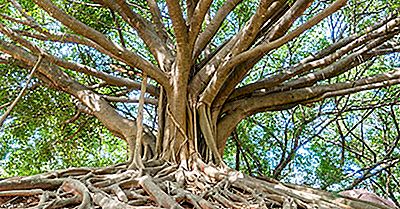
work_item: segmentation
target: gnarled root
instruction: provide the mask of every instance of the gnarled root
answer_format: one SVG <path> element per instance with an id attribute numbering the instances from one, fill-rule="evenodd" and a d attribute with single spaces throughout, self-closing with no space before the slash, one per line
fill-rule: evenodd
<path id="1" fill-rule="evenodd" d="M 200 209 L 223 208 L 282 208 L 286 209 L 303 208 L 357 208 L 361 209 L 376 208 L 386 209 L 390 207 L 361 201 L 354 199 L 339 196 L 326 192 L 306 187 L 281 183 L 268 179 L 260 179 L 244 175 L 236 171 L 208 165 L 200 162 L 191 170 L 185 170 L 175 165 L 159 162 L 145 163 L 145 168 L 140 171 L 126 169 L 127 165 L 119 165 L 103 168 L 74 168 L 28 177 L 11 178 L 0 181 L 0 208 L 78 208 L 82 209 L 97 208 L 111 209 L 140 208 L 196 208 Z"/>

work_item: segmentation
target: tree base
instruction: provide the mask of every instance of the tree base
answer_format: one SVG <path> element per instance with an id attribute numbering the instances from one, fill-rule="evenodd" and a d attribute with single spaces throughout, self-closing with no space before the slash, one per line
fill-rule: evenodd
<path id="1" fill-rule="evenodd" d="M 251 208 L 282 208 L 286 209 L 299 208 L 357 208 L 361 209 L 376 208 L 390 208 L 384 206 L 357 200 L 302 186 L 281 183 L 274 180 L 251 177 L 230 169 L 212 166 L 200 162 L 190 170 L 186 170 L 178 166 L 158 161 L 146 162 L 143 170 L 128 170 L 126 164 L 121 164 L 103 168 L 73 168 L 27 177 L 14 177 L 0 181 L 0 208 L 77 208 L 81 209 L 94 208 L 114 209 L 137 208 L 143 209 L 148 208 Z"/>

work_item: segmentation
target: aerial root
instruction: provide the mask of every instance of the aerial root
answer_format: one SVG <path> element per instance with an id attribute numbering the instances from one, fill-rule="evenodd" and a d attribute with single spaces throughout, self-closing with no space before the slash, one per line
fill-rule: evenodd
<path id="1" fill-rule="evenodd" d="M 360 201 L 343 197 L 326 192 L 302 186 L 281 183 L 270 179 L 260 179 L 244 175 L 239 172 L 200 163 L 191 170 L 184 170 L 175 165 L 160 162 L 158 163 L 145 163 L 146 168 L 141 171 L 126 169 L 126 165 L 122 164 L 104 168 L 73 168 L 27 177 L 10 178 L 0 181 L 0 208 L 77 208 L 82 209 L 97 208 L 112 209 L 139 208 L 143 209 L 162 208 L 193 208 L 202 209 L 225 208 L 283 208 L 287 209 L 302 208 L 358 208 L 362 209 L 375 208 L 387 209 L 388 207 Z"/>

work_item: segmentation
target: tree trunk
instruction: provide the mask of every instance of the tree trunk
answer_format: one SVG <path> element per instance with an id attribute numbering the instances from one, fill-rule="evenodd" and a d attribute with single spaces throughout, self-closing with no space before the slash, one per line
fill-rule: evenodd
<path id="1" fill-rule="evenodd" d="M 234 29 L 234 35 L 215 42 L 214 38 L 229 15 L 242 0 L 225 0 L 210 21 L 204 21 L 212 9 L 213 0 L 187 0 L 185 5 L 175 0 L 166 0 L 161 3 L 154 0 L 147 0 L 148 11 L 137 13 L 126 0 L 94 0 L 95 4 L 79 2 L 111 11 L 117 26 L 119 40 L 111 40 L 113 32 L 103 33 L 66 12 L 51 0 L 32 0 L 36 10 L 42 9 L 46 20 L 57 20 L 60 27 L 51 30 L 40 24 L 16 0 L 9 0 L 12 7 L 7 14 L 0 17 L 0 63 L 13 64 L 29 69 L 39 62 L 34 74 L 47 86 L 69 94 L 76 99 L 81 111 L 94 116 L 113 134 L 127 142 L 129 150 L 128 162 L 104 168 L 73 168 L 27 177 L 11 178 L 0 181 L 0 197 L 28 196 L 37 203 L 36 208 L 59 208 L 66 207 L 93 208 L 98 206 L 104 208 L 290 208 L 389 208 L 389 206 L 360 201 L 305 187 L 282 183 L 269 179 L 263 179 L 247 176 L 226 166 L 222 158 L 227 139 L 238 123 L 244 118 L 257 112 L 287 109 L 297 105 L 316 102 L 326 98 L 394 85 L 400 83 L 400 71 L 395 70 L 346 82 L 331 83 L 326 81 L 341 75 L 371 58 L 400 50 L 387 43 L 400 33 L 400 18 L 394 14 L 362 33 L 351 35 L 285 69 L 277 69 L 275 74 L 244 86 L 238 87 L 249 72 L 265 55 L 292 41 L 317 24 L 346 5 L 347 0 L 337 0 L 316 11 L 294 24 L 312 4 L 313 0 L 260 0 L 242 28 Z M 142 82 L 135 81 L 132 75 L 114 72 L 119 76 L 79 63 L 62 59 L 39 47 L 42 40 L 46 41 L 82 45 L 130 69 L 136 69 L 142 73 Z M 64 71 L 69 70 L 104 81 L 105 85 L 140 90 L 139 106 L 136 120 L 128 119 L 112 106 L 108 97 L 85 85 Z M 157 106 L 158 129 L 156 133 L 151 132 L 143 123 L 143 110 L 147 93 L 158 99 Z M 131 34 L 133 29 L 137 35 L 133 38 L 142 40 L 148 53 L 145 57 L 128 47 L 121 27 L 120 20 Z M 6 16 L 17 11 L 21 17 Z M 159 10 L 161 4 L 167 7 L 164 12 Z M 53 32 L 61 28 L 62 35 Z M 154 81 L 147 83 L 147 76 Z M 165 13 L 168 19 L 166 25 L 164 18 Z"/>

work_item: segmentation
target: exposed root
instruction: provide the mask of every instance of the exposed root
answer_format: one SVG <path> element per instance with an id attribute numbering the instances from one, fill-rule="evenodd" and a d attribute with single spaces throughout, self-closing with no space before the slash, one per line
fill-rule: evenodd
<path id="1" fill-rule="evenodd" d="M 280 183 L 274 180 L 254 178 L 235 171 L 208 165 L 200 162 L 191 170 L 184 170 L 175 165 L 170 165 L 166 163 L 153 161 L 144 163 L 145 168 L 140 171 L 126 169 L 127 165 L 118 165 L 105 168 L 73 168 L 29 177 L 11 178 L 0 181 L 0 208 L 78 208 L 82 209 L 95 208 L 113 209 L 138 208 L 196 208 L 201 209 L 224 208 L 282 208 L 286 209 L 299 208 L 357 208 L 361 209 L 376 208 L 386 209 L 390 207 L 361 201 L 354 199 L 339 196 L 326 192 L 306 187 Z"/>

